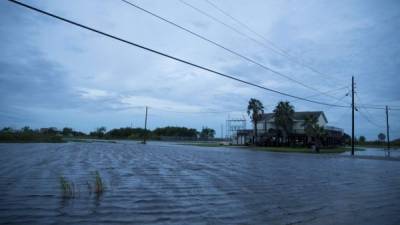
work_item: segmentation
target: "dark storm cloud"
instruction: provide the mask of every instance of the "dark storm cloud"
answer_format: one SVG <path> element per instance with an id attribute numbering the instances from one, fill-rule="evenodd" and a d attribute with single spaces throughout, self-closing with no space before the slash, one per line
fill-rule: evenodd
<path id="1" fill-rule="evenodd" d="M 245 110 L 247 101 L 251 97 L 258 97 L 270 112 L 278 100 L 294 100 L 289 98 L 260 90 L 227 80 L 98 36 L 15 6 L 6 1 L 0 1 L 0 8 L 0 125 L 15 121 L 50 121 L 48 117 L 54 117 L 52 121 L 66 121 L 81 128 L 92 129 L 85 124 L 107 121 L 110 126 L 131 120 L 130 111 L 145 105 L 165 107 L 173 111 L 214 111 Z M 284 1 L 216 1 L 220 6 L 289 53 L 296 60 L 290 60 L 250 41 L 180 3 L 165 1 L 137 1 L 140 5 L 242 54 L 306 84 L 322 91 L 350 85 L 351 75 L 355 76 L 358 96 L 363 103 L 400 105 L 398 86 L 400 82 L 400 9 L 400 1 L 304 1 L 300 2 Z M 154 48 L 273 89 L 302 96 L 310 96 L 317 93 L 301 86 L 226 52 L 116 1 L 69 1 L 44 1 L 28 1 L 36 6 Z M 326 110 L 330 121 L 348 130 L 349 111 L 296 101 L 296 110 Z M 201 127 L 211 120 L 209 126 L 217 128 L 225 116 L 205 115 L 198 122 L 180 114 L 175 116 L 181 125 Z M 197 6 L 214 15 L 219 19 L 246 32 L 244 28 L 210 8 L 205 2 L 191 1 Z M 376 129 L 357 113 L 359 134 L 375 137 Z M 310 65 L 328 76 L 318 74 L 292 61 Z M 370 111 L 369 115 L 373 120 L 381 122 L 381 112 Z M 315 100 L 333 102 L 330 97 L 316 96 Z M 120 111 L 129 112 L 121 118 L 113 116 Z M 335 97 L 341 97 L 347 90 L 335 93 Z M 393 114 L 393 122 L 400 119 L 399 114 Z M 398 125 L 394 124 L 391 129 L 399 130 Z M 168 124 L 168 118 L 161 124 Z M 76 117 L 70 116 L 72 110 Z"/>

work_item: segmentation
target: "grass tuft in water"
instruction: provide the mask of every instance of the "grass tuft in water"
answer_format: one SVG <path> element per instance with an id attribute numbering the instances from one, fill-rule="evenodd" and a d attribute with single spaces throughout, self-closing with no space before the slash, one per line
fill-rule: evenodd
<path id="1" fill-rule="evenodd" d="M 105 188 L 101 177 L 98 171 L 96 171 L 95 174 L 95 189 L 94 191 L 97 195 L 102 194 Z"/>
<path id="2" fill-rule="evenodd" d="M 62 193 L 62 197 L 65 198 L 73 198 L 75 195 L 75 188 L 73 182 L 68 181 L 64 176 L 61 176 L 60 179 L 60 185 Z"/>

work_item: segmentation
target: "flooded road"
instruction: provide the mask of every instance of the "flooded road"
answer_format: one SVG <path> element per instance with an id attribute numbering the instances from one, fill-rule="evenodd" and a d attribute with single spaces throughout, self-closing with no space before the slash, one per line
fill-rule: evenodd
<path id="1" fill-rule="evenodd" d="M 355 155 L 358 156 L 370 156 L 385 157 L 389 157 L 397 159 L 400 159 L 400 150 L 398 149 L 392 149 L 388 150 L 383 148 L 365 148 L 365 150 L 360 151 L 356 151 Z M 349 151 L 342 153 L 342 155 L 351 155 L 351 152 Z M 361 148 L 363 148 L 362 146 Z"/>
<path id="2" fill-rule="evenodd" d="M 400 161 L 362 159 L 329 155 L 273 153 L 230 148 L 209 148 L 159 143 L 143 145 L 132 142 L 104 143 L 88 143 L 38 144 L 0 144 L 0 223 L 7 224 L 183 224 L 400 224 Z M 61 175 L 75 183 L 76 193 L 74 198 L 63 198 L 59 182 Z M 90 192 L 87 184 L 93 182 L 95 170 L 99 172 L 105 184 L 105 191 L 100 196 Z"/>

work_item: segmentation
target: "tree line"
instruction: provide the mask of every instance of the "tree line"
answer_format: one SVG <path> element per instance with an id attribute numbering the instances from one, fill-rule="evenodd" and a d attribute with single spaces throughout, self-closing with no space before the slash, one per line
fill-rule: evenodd
<path id="1" fill-rule="evenodd" d="M 113 139 L 143 139 L 146 134 L 149 139 L 161 139 L 164 137 L 180 138 L 203 139 L 212 139 L 215 135 L 215 130 L 207 127 L 203 127 L 201 131 L 191 128 L 171 126 L 157 128 L 153 130 L 147 130 L 140 128 L 125 127 L 112 129 L 107 131 L 106 127 L 102 126 L 97 128 L 93 131 L 86 133 L 72 129 L 74 128 L 66 127 L 60 129 L 53 127 L 34 129 L 26 126 L 20 129 L 15 129 L 10 127 L 6 127 L 0 130 L 0 142 L 62 142 L 64 138 L 90 138 Z"/>
<path id="2" fill-rule="evenodd" d="M 210 139 L 214 138 L 215 134 L 215 130 L 207 127 L 203 127 L 201 131 L 197 131 L 196 129 L 192 128 L 172 126 L 163 127 L 157 128 L 153 130 L 146 130 L 142 128 L 133 128 L 129 127 L 121 128 L 117 128 L 106 131 L 106 128 L 104 127 L 97 128 L 95 131 L 89 133 L 89 136 L 99 138 L 109 138 L 138 139 L 142 139 L 146 134 L 149 139 L 159 139 L 163 137 L 191 138 L 194 139 L 199 138 L 206 139 Z"/>

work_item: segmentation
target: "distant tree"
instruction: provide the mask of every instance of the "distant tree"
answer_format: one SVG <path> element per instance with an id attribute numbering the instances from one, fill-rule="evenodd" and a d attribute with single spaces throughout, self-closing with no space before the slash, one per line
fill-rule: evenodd
<path id="1" fill-rule="evenodd" d="M 73 134 L 73 129 L 68 127 L 64 127 L 62 131 L 62 134 L 65 136 L 69 136 Z"/>
<path id="2" fill-rule="evenodd" d="M 41 128 L 40 131 L 41 133 L 51 135 L 55 135 L 59 133 L 58 129 L 54 127 L 50 127 L 48 128 Z"/>
<path id="3" fill-rule="evenodd" d="M 264 107 L 262 103 L 257 99 L 251 98 L 248 103 L 247 112 L 247 113 L 250 117 L 254 125 L 254 134 L 257 139 L 257 122 L 260 121 L 264 112 Z"/>
<path id="4" fill-rule="evenodd" d="M 207 138 L 205 139 L 212 138 L 215 136 L 215 130 L 210 128 L 205 127 L 204 129 L 203 127 L 200 133 L 200 137 L 203 138 Z"/>
<path id="5" fill-rule="evenodd" d="M 22 132 L 27 133 L 32 131 L 32 129 L 28 126 L 24 126 L 21 130 Z"/>
<path id="6" fill-rule="evenodd" d="M 83 132 L 79 131 L 73 131 L 72 134 L 72 136 L 81 137 L 88 135 L 87 134 Z"/>
<path id="7" fill-rule="evenodd" d="M 386 138 L 386 135 L 382 133 L 379 133 L 378 136 L 378 140 L 382 142 L 384 142 Z"/>
<path id="8" fill-rule="evenodd" d="M 9 132 L 13 132 L 13 129 L 10 127 L 5 127 L 0 131 L 4 132 L 8 132 L 9 134 Z"/>
<path id="9" fill-rule="evenodd" d="M 90 136 L 98 137 L 99 138 L 103 138 L 106 132 L 106 127 L 102 126 L 103 127 L 96 128 L 96 129 L 94 132 L 90 132 Z"/>
<path id="10" fill-rule="evenodd" d="M 359 142 L 360 144 L 364 144 L 366 141 L 366 140 L 365 136 L 360 136 L 359 138 Z"/>
<path id="11" fill-rule="evenodd" d="M 114 138 L 120 138 L 124 139 L 127 138 L 132 139 L 136 139 L 143 138 L 145 131 L 143 128 L 135 128 L 127 127 L 125 128 L 121 128 L 113 129 L 107 132 L 106 135 L 106 136 Z"/>
<path id="12" fill-rule="evenodd" d="M 166 137 L 189 137 L 193 138 L 197 137 L 197 130 L 192 128 L 180 127 L 166 126 L 168 127 L 159 128 L 155 129 L 152 133 L 154 136 L 159 137 L 165 136 Z"/>
<path id="13" fill-rule="evenodd" d="M 95 130 L 99 133 L 103 133 L 103 135 L 106 131 L 106 127 L 103 126 L 96 129 L 98 130 Z"/>
<path id="14" fill-rule="evenodd" d="M 295 114 L 294 108 L 288 101 L 282 102 L 284 101 L 280 101 L 274 110 L 274 122 L 277 128 L 282 131 L 284 141 L 287 142 L 287 138 L 288 134 L 292 131 L 293 127 L 294 119 L 294 112 Z"/>
<path id="15" fill-rule="evenodd" d="M 350 145 L 351 143 L 351 136 L 349 134 L 343 133 L 342 140 L 343 140 L 345 144 Z"/>
<path id="16" fill-rule="evenodd" d="M 8 129 L 3 129 L 0 133 L 0 142 L 62 142 L 62 137 L 58 136 L 59 132 L 56 128 L 52 127 L 48 128 L 42 128 L 39 130 L 34 130 L 27 126 L 25 126 L 20 129 L 16 130 Z"/>

